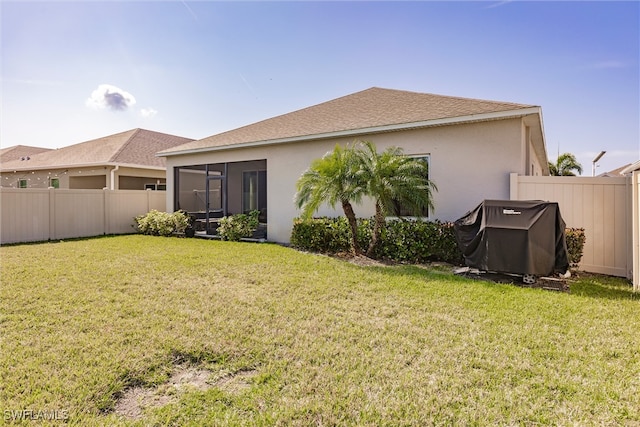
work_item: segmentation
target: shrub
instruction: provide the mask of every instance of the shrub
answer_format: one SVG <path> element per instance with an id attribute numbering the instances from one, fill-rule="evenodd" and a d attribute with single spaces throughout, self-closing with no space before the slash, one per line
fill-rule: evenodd
<path id="1" fill-rule="evenodd" d="M 577 267 L 581 260 L 583 255 L 584 246 L 586 239 L 585 232 L 584 228 L 566 228 L 565 233 L 566 240 L 569 262 L 571 267 Z"/>
<path id="2" fill-rule="evenodd" d="M 259 225 L 259 221 L 258 218 L 260 211 L 254 210 L 247 214 L 237 214 L 221 218 L 217 230 L 218 233 L 223 240 L 238 241 L 242 238 L 251 237 L 254 231 L 256 231 Z"/>
<path id="3" fill-rule="evenodd" d="M 457 264 L 462 262 L 462 256 L 457 246 L 452 224 L 448 223 L 425 221 L 412 221 L 400 219 L 387 222 L 382 231 L 380 244 L 374 257 L 403 262 L 417 263 L 428 261 L 443 261 Z M 315 252 L 332 253 L 348 251 L 350 247 L 349 243 L 350 231 L 346 217 L 338 218 L 316 218 L 309 220 L 295 219 L 291 239 L 292 246 L 301 249 Z M 358 219 L 358 243 L 361 248 L 366 248 L 370 242 L 373 225 L 373 219 Z"/>
<path id="4" fill-rule="evenodd" d="M 380 253 L 376 256 L 402 262 L 417 263 L 432 261 L 442 261 L 457 264 L 462 263 L 462 255 L 458 248 L 452 224 L 435 221 L 409 220 L 399 219 L 387 222 L 380 247 Z"/>
<path id="5" fill-rule="evenodd" d="M 176 232 L 183 233 L 189 224 L 189 218 L 184 212 L 178 211 L 173 213 L 161 212 L 156 210 L 152 210 L 146 214 L 135 217 L 136 229 L 143 234 L 161 236 L 169 236 Z"/>
<path id="6" fill-rule="evenodd" d="M 350 250 L 350 230 L 348 222 L 345 217 L 333 218 L 322 217 L 324 218 L 315 218 L 306 220 L 299 218 L 294 219 L 294 223 L 290 241 L 292 246 L 299 249 L 323 253 L 336 253 Z"/>

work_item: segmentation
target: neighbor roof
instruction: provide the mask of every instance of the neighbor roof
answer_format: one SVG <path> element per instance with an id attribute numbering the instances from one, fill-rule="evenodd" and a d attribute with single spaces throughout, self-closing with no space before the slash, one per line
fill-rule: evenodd
<path id="1" fill-rule="evenodd" d="M 598 175 L 598 177 L 620 177 L 624 175 L 623 172 L 626 169 L 630 166 L 631 166 L 631 163 L 628 163 L 615 169 L 614 170 L 608 171 Z"/>
<path id="2" fill-rule="evenodd" d="M 30 146 L 20 145 L 8 147 L 6 148 L 0 149 L 0 164 L 15 160 L 22 160 L 23 158 L 30 157 L 41 152 L 50 151 L 51 149 L 47 148 Z"/>
<path id="3" fill-rule="evenodd" d="M 346 135 L 387 131 L 413 126 L 417 127 L 458 122 L 457 118 L 464 117 L 467 121 L 476 120 L 486 120 L 498 113 L 512 113 L 517 110 L 521 115 L 534 113 L 531 109 L 539 109 L 538 106 L 446 96 L 373 87 L 369 89 L 306 108 L 192 142 L 163 151 L 158 155 L 175 155 L 190 152 L 206 151 L 217 147 L 264 142 L 287 142 L 287 140 L 308 139 Z"/>
<path id="4" fill-rule="evenodd" d="M 22 161 L 18 159 L 0 164 L 0 170 L 7 171 L 80 166 L 102 164 L 117 164 L 160 169 L 165 167 L 165 160 L 156 156 L 156 152 L 193 141 L 193 139 L 146 130 L 140 128 L 72 145 L 62 148 L 32 155 L 29 160 Z"/>

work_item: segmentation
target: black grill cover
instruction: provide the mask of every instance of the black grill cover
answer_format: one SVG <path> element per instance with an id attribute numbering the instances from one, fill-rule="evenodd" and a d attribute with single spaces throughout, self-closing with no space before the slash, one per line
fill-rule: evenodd
<path id="1" fill-rule="evenodd" d="M 519 274 L 531 274 L 539 276 L 549 275 L 555 272 L 565 273 L 569 266 L 565 236 L 565 224 L 561 216 L 557 203 L 538 201 L 520 201 L 486 200 L 477 207 L 455 222 L 454 226 L 458 245 L 464 256 L 466 265 L 480 270 Z"/>

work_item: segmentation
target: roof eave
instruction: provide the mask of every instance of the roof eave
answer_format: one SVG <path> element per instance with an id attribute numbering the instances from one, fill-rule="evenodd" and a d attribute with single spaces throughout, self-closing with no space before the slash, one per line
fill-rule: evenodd
<path id="1" fill-rule="evenodd" d="M 633 163 L 627 167 L 623 169 L 620 173 L 624 175 L 629 174 L 635 171 L 640 170 L 640 160 Z"/>
<path id="2" fill-rule="evenodd" d="M 540 114 L 540 107 L 535 106 L 519 109 L 488 113 L 474 114 L 470 115 L 397 124 L 377 126 L 342 131 L 328 132 L 317 134 L 247 142 L 242 143 L 198 148 L 176 151 L 161 151 L 155 155 L 159 157 L 169 157 L 182 155 L 195 154 L 233 149 L 257 147 L 268 145 L 282 144 L 314 140 L 346 137 L 378 133 L 390 132 L 413 129 L 448 125 L 497 120 L 520 117 L 532 114 Z"/>

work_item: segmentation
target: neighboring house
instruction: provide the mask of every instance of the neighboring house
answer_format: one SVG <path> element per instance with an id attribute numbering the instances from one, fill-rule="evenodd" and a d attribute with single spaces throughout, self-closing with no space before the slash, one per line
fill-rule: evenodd
<path id="1" fill-rule="evenodd" d="M 44 152 L 52 150 L 47 148 L 19 145 L 15 146 L 8 147 L 6 148 L 0 149 L 0 165 L 4 164 L 4 163 L 16 160 L 24 161 L 29 160 L 31 156 Z"/>
<path id="2" fill-rule="evenodd" d="M 457 219 L 484 199 L 509 199 L 509 175 L 513 172 L 523 175 L 549 175 L 541 110 L 539 106 L 453 97 L 378 88 L 376 87 L 166 150 L 158 154 L 167 158 L 167 208 L 184 209 L 206 219 L 258 209 L 262 212 L 261 221 L 267 222 L 268 240 L 285 243 L 289 241 L 294 218 L 300 214 L 293 202 L 297 180 L 314 159 L 321 157 L 337 144 L 345 145 L 360 140 L 373 141 L 380 152 L 389 146 L 401 147 L 406 155 L 426 158 L 430 166 L 430 177 L 439 189 L 434 194 L 435 209 L 428 218 L 449 221 Z M 371 217 L 375 211 L 370 200 L 355 208 L 358 216 Z M 339 205 L 335 211 L 325 206 L 317 215 L 342 215 Z"/>
<path id="3" fill-rule="evenodd" d="M 0 165 L 0 186 L 11 188 L 43 188 L 98 189 L 166 189 L 166 168 L 164 159 L 156 156 L 157 152 L 192 141 L 192 139 L 141 129 L 134 129 L 128 131 L 57 149 L 44 151 L 5 161 L 4 156 Z"/>
<path id="4" fill-rule="evenodd" d="M 623 171 L 632 165 L 629 163 L 610 171 L 597 175 L 599 177 L 619 177 L 624 176 Z"/>

